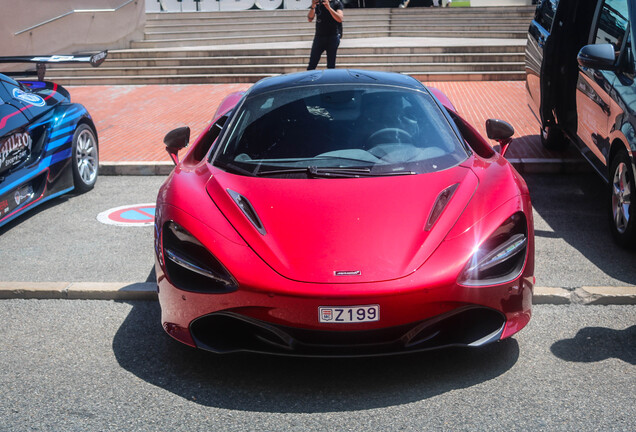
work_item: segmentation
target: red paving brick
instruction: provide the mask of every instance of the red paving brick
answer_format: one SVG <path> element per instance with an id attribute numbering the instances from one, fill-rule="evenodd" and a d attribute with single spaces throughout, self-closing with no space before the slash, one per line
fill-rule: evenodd
<path id="1" fill-rule="evenodd" d="M 191 128 L 193 137 L 197 136 L 210 121 L 219 103 L 230 92 L 248 89 L 251 84 L 207 84 L 201 85 L 89 86 L 69 87 L 73 101 L 81 103 L 89 110 L 96 124 L 100 140 L 101 162 L 170 161 L 162 143 L 164 135 L 174 128 L 187 125 Z M 485 120 L 489 118 L 500 118 L 514 125 L 516 140 L 507 154 L 507 158 L 559 158 L 563 155 L 548 152 L 541 146 L 538 134 L 539 125 L 526 103 L 525 83 L 521 81 L 500 81 L 472 82 L 431 82 L 426 84 L 438 88 L 448 96 L 460 114 L 485 135 Z"/>

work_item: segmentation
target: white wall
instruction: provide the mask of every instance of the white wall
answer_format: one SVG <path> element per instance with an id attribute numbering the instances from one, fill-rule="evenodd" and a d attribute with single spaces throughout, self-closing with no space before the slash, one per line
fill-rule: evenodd
<path id="1" fill-rule="evenodd" d="M 85 51 L 108 49 L 129 48 L 130 41 L 142 39 L 145 22 L 145 0 L 135 0 L 114 12 L 93 11 L 89 12 L 77 12 L 77 10 L 91 10 L 116 9 L 125 4 L 128 0 L 0 0 L 0 41 L 0 56 L 22 55 L 69 54 Z M 76 12 L 39 27 L 17 35 L 18 32 L 74 10 Z"/>

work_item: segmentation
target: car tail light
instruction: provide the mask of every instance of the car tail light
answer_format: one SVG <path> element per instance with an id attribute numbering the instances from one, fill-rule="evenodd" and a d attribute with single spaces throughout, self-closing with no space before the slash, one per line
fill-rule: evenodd
<path id="1" fill-rule="evenodd" d="M 163 258 L 167 275 L 170 280 L 177 288 L 188 291 L 214 293 L 225 293 L 235 291 L 238 286 L 237 282 L 219 261 L 205 248 L 201 242 L 181 226 L 173 222 L 168 222 L 164 225 L 163 236 Z"/>
<path id="2" fill-rule="evenodd" d="M 522 211 L 514 214 L 509 218 L 476 250 L 458 279 L 458 284 L 469 286 L 490 285 L 507 283 L 519 277 L 523 269 L 527 253 L 527 223 L 526 218 Z"/>

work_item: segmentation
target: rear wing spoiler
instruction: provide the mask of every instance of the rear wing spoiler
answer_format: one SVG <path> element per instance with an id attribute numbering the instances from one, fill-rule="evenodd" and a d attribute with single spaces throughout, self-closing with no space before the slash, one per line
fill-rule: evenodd
<path id="1" fill-rule="evenodd" d="M 100 66 L 106 59 L 108 52 L 109 51 L 105 50 L 92 54 L 70 55 L 31 56 L 14 56 L 0 57 L 0 63 L 36 63 L 36 71 L 39 81 L 43 81 L 46 70 L 46 65 L 50 63 L 89 63 L 94 67 Z M 14 76 L 30 76 L 34 72 L 30 72 L 4 72 L 5 75 Z"/>

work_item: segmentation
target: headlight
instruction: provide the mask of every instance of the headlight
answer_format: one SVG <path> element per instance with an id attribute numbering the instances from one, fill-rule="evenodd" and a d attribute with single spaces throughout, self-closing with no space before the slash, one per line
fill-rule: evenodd
<path id="1" fill-rule="evenodd" d="M 527 253 L 527 225 L 526 216 L 521 212 L 517 212 L 509 218 L 485 241 L 473 255 L 458 279 L 458 284 L 470 286 L 491 285 L 507 283 L 519 277 L 523 269 Z"/>
<path id="2" fill-rule="evenodd" d="M 173 222 L 168 222 L 164 225 L 163 234 L 163 260 L 165 264 L 166 273 L 171 282 L 180 289 L 188 291 L 215 293 L 226 293 L 236 290 L 238 285 L 236 281 L 219 261 L 191 234 L 179 225 Z"/>

